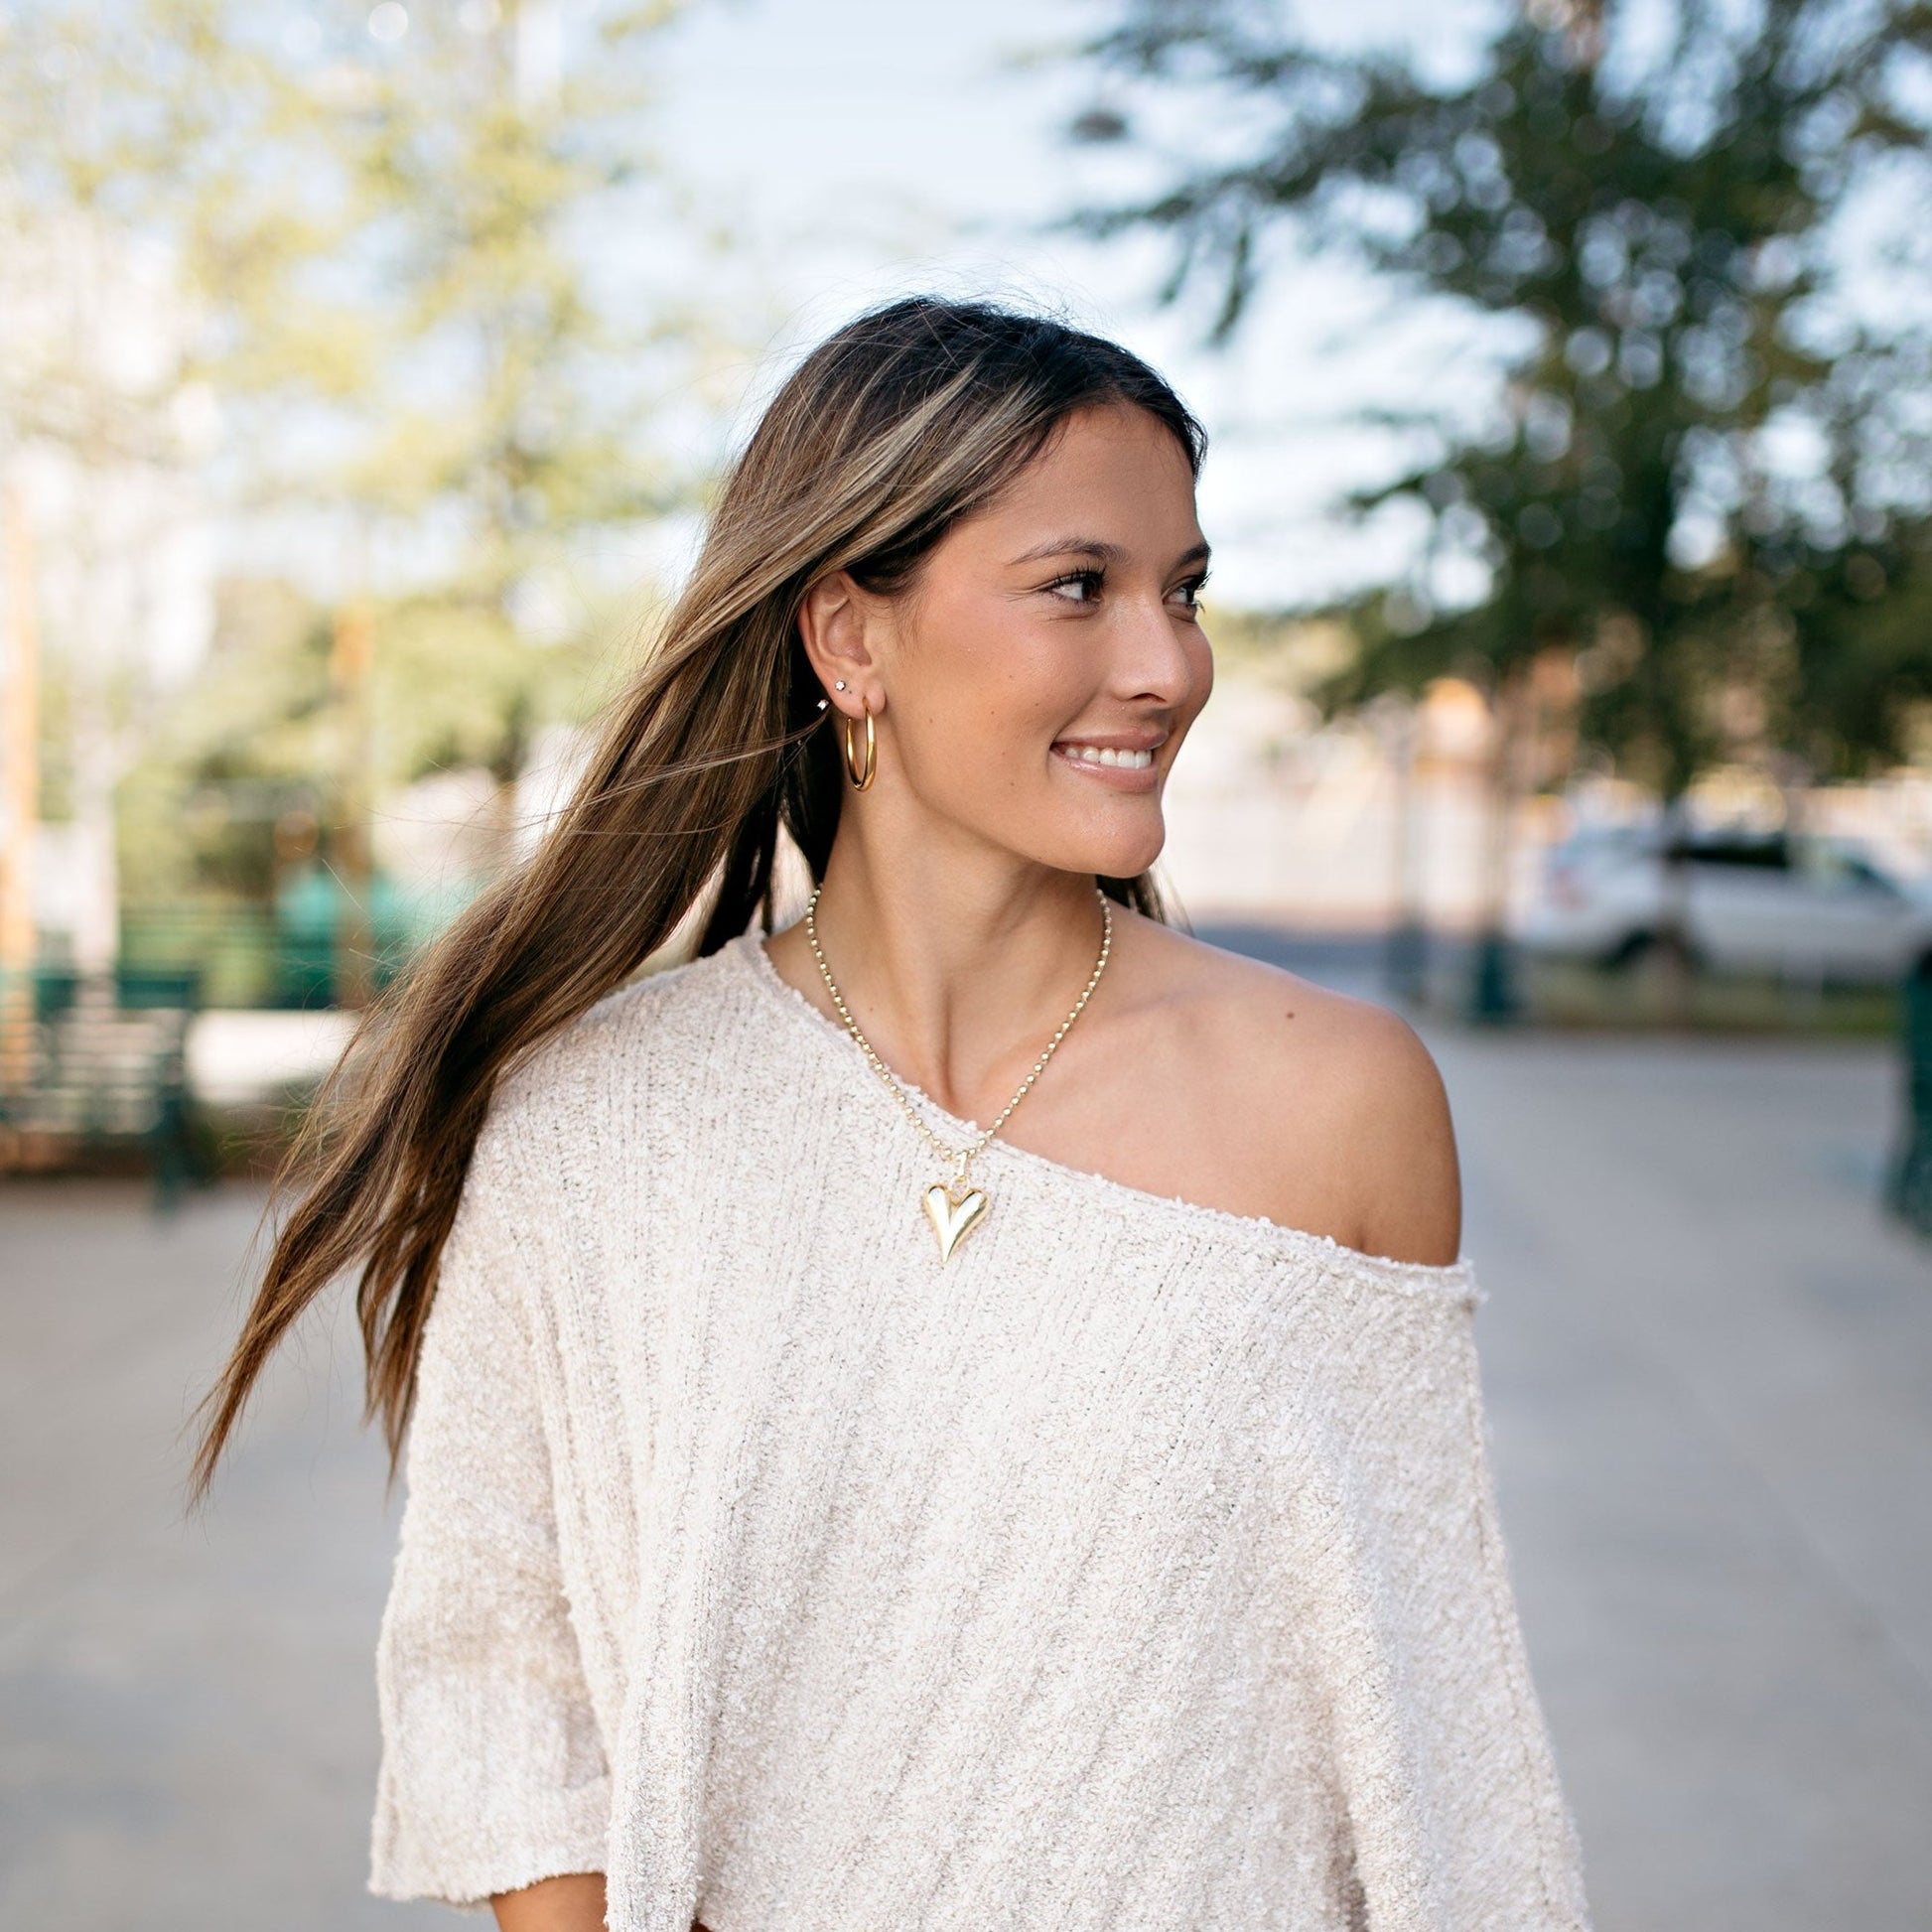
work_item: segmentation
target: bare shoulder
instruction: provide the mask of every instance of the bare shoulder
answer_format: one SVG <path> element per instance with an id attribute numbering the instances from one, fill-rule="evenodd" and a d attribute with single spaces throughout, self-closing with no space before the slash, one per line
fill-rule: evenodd
<path id="1" fill-rule="evenodd" d="M 1278 1217 L 1324 1230 L 1363 1252 L 1440 1266 L 1455 1261 L 1460 1249 L 1461 1202 L 1459 1167 L 1449 1097 L 1435 1057 L 1411 1024 L 1392 1009 L 1138 918 L 1134 921 L 1136 976 L 1190 1060 L 1210 1118 L 1226 1123 L 1227 1143 L 1218 1152 L 1231 1169 L 1248 1169 L 1253 1190 L 1280 1189 Z"/>

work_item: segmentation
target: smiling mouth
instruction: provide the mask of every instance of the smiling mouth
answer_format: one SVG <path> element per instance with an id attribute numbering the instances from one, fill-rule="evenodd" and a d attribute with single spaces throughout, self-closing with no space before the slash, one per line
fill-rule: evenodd
<path id="1" fill-rule="evenodd" d="M 1135 750 L 1072 744 L 1062 744 L 1054 748 L 1070 761 L 1107 767 L 1139 769 L 1151 766 L 1155 760 L 1152 750 Z"/>

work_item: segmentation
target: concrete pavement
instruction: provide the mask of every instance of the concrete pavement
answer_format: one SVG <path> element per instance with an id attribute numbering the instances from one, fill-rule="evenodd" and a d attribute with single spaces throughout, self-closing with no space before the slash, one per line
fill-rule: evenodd
<path id="1" fill-rule="evenodd" d="M 175 1220 L 157 1221 L 142 1183 L 19 1182 L 0 1189 L 0 1926 L 8 1932 L 397 1932 L 461 1923 L 441 1906 L 400 1907 L 361 1892 L 375 1742 L 370 1659 L 395 1532 L 373 1441 L 356 1433 L 353 1332 L 342 1319 L 318 1327 L 276 1370 L 208 1517 L 184 1524 L 179 1495 L 188 1449 L 175 1436 L 237 1326 L 238 1270 L 261 1200 L 255 1188 L 195 1197 Z"/>
<path id="2" fill-rule="evenodd" d="M 1895 1107 L 1893 1059 L 1882 1048 L 1430 1035 L 1457 1111 L 1468 1206 L 1464 1244 L 1493 1291 L 1479 1320 L 1502 1499 L 1534 1662 L 1582 1828 L 1600 1932 L 1924 1932 L 1932 1919 L 1932 1257 L 1873 1205 Z"/>

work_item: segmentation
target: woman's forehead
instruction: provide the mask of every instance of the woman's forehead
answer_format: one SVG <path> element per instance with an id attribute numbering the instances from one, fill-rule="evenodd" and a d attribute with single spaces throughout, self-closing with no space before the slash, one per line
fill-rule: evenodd
<path id="1" fill-rule="evenodd" d="M 1003 563 L 1018 564 L 1078 549 L 1104 555 L 1150 548 L 1180 551 L 1200 545 L 1193 475 L 1186 456 L 1165 423 L 1130 404 L 1083 411 L 1068 419 L 1044 447 L 994 498 L 955 528 L 976 549 L 991 549 Z"/>

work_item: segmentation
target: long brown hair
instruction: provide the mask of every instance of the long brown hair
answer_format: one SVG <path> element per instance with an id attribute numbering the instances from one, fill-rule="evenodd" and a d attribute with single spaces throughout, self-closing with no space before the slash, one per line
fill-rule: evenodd
<path id="1" fill-rule="evenodd" d="M 413 1401 L 417 1357 L 442 1251 L 495 1083 L 513 1062 L 627 980 L 711 893 L 697 949 L 705 955 L 773 913 L 772 869 L 781 828 L 821 878 L 838 824 L 844 782 L 831 722 L 798 636 L 796 614 L 811 583 L 840 568 L 879 592 L 902 590 L 953 523 L 989 500 L 1077 409 L 1116 401 L 1145 409 L 1172 430 L 1198 475 L 1205 434 L 1169 385 L 1130 351 L 1055 321 L 984 303 L 911 298 L 858 317 L 817 347 L 781 386 L 726 480 L 692 577 L 665 620 L 657 647 L 613 712 L 576 792 L 528 860 L 493 884 L 365 1015 L 283 1166 L 271 1202 L 300 1180 L 304 1188 L 277 1235 L 235 1348 L 196 1414 L 209 1416 L 192 1467 L 188 1501 L 199 1506 L 264 1363 L 305 1309 L 337 1277 L 353 1273 L 366 1365 L 364 1421 L 381 1415 L 393 1481 Z M 1117 901 L 1164 916 L 1150 878 L 1100 882 Z"/>

